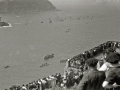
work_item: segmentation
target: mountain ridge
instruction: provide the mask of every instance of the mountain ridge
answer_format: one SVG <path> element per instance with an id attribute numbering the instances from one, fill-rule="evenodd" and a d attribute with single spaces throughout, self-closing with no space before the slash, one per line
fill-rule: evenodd
<path id="1" fill-rule="evenodd" d="M 29 12 L 38 12 L 43 11 L 56 10 L 56 7 L 54 6 L 53 5 L 50 1 L 46 0 L 0 0 L 0 12 L 5 13 L 3 12 L 7 13 L 6 12 L 14 13 Z"/>

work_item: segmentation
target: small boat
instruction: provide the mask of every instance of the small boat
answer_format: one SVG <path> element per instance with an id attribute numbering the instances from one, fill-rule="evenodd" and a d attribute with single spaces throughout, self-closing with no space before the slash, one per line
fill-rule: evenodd
<path id="1" fill-rule="evenodd" d="M 47 63 L 43 63 L 45 64 L 40 65 L 40 67 L 44 67 L 50 65 Z"/>
<path id="2" fill-rule="evenodd" d="M 54 58 L 54 54 L 49 54 L 51 55 L 46 55 L 44 58 L 44 60 L 47 60 L 51 58 Z"/>
<path id="3" fill-rule="evenodd" d="M 6 66 L 3 68 L 9 68 L 11 66 Z"/>

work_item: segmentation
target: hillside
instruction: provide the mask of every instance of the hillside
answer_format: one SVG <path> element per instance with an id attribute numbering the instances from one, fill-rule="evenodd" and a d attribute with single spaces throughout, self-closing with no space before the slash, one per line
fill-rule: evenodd
<path id="1" fill-rule="evenodd" d="M 52 4 L 50 1 L 46 0 L 0 0 L 0 12 L 11 12 L 15 13 L 26 12 L 37 12 L 41 11 L 54 10 L 56 9 Z"/>

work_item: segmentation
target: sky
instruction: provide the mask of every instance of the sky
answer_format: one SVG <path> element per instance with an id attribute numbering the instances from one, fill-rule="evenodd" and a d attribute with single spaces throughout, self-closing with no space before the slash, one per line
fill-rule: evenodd
<path id="1" fill-rule="evenodd" d="M 120 2 L 120 0 L 48 0 L 50 1 L 55 5 L 61 7 L 65 5 L 69 6 L 70 5 L 78 5 L 81 4 L 79 5 L 90 4 L 97 3 L 106 2 L 104 1 L 115 3 Z"/>
<path id="2" fill-rule="evenodd" d="M 120 4 L 120 0 L 48 0 L 58 9 L 67 9 L 65 8 L 70 9 L 83 8 L 84 7 L 85 9 L 86 6 L 93 5 L 101 5 L 99 4 L 103 5 L 108 6 L 106 5 L 111 5 L 117 8 L 118 8 L 119 5 L 116 4 Z"/>
<path id="3" fill-rule="evenodd" d="M 48 0 L 52 2 L 50 3 L 53 3 L 53 5 L 59 8 L 70 7 L 68 6 L 73 7 L 74 7 L 79 4 L 83 2 L 83 0 Z M 85 1 L 86 1 L 87 0 L 85 0 Z"/>

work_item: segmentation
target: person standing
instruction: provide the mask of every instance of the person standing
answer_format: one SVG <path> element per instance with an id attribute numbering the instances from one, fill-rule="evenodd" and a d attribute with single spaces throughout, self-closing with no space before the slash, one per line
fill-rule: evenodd
<path id="1" fill-rule="evenodd" d="M 104 90 L 104 87 L 103 89 L 102 84 L 105 79 L 105 72 L 101 71 L 99 71 L 97 70 L 97 66 L 98 60 L 93 58 L 89 59 L 85 62 L 88 67 L 88 69 L 89 69 L 87 73 L 85 73 L 77 88 L 77 90 Z"/>
<path id="2" fill-rule="evenodd" d="M 106 61 L 110 63 L 110 65 L 111 63 L 113 67 L 110 68 L 106 73 L 106 78 L 102 85 L 104 88 L 114 90 L 112 89 L 116 90 L 120 90 L 120 63 L 119 65 L 120 58 L 120 54 L 116 53 L 112 53 L 108 55 L 106 59 Z"/>

